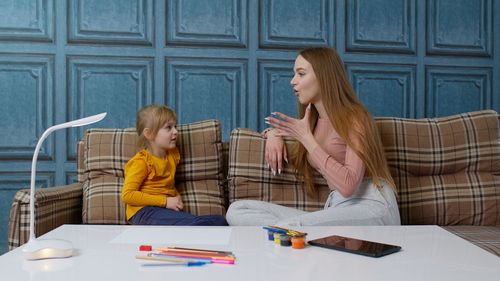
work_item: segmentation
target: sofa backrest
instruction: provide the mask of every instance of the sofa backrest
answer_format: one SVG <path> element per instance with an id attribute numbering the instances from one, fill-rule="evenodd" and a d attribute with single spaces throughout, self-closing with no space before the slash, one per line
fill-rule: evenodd
<path id="1" fill-rule="evenodd" d="M 248 199 L 265 201 L 308 211 L 314 211 L 323 208 L 327 197 L 330 192 L 325 180 L 318 174 L 315 175 L 315 180 L 318 191 L 316 195 L 308 195 L 303 184 L 297 179 L 292 165 L 286 165 L 281 174 L 273 176 L 270 170 L 265 163 L 264 156 L 265 140 L 260 133 L 245 129 L 238 128 L 233 130 L 230 136 L 229 146 L 228 173 L 228 193 L 229 203 L 239 200 Z M 286 139 L 287 150 L 290 151 L 292 142 Z"/>
<path id="2" fill-rule="evenodd" d="M 390 169 L 398 189 L 398 201 L 402 224 L 473 225 L 500 225 L 500 146 L 498 116 L 495 111 L 487 110 L 440 118 L 428 119 L 376 118 Z M 329 192 L 325 180 L 317 173 L 315 179 L 319 191 L 317 196 L 308 196 L 302 183 L 296 179 L 292 165 L 287 165 L 281 175 L 273 176 L 264 161 L 265 141 L 259 133 L 244 129 L 236 129 L 231 133 L 229 147 L 228 194 L 230 203 L 242 199 L 261 200 L 310 211 L 321 209 Z M 292 141 L 286 141 L 288 152 Z"/>
<path id="3" fill-rule="evenodd" d="M 433 119 L 376 118 L 390 169 L 399 190 L 398 202 L 403 224 L 471 225 L 500 225 L 500 161 L 499 116 L 495 111 L 487 110 Z M 308 195 L 302 183 L 297 179 L 290 164 L 279 175 L 273 176 L 264 161 L 265 141 L 259 133 L 244 129 L 236 129 L 231 133 L 228 152 L 224 154 L 219 121 L 210 120 L 191 124 L 179 125 L 178 143 L 182 158 L 178 168 L 176 186 L 181 193 L 187 210 L 195 214 L 224 214 L 228 203 L 242 199 L 262 200 L 309 211 L 321 209 L 329 193 L 326 183 L 319 174 L 314 175 L 318 189 L 318 195 Z M 138 151 L 135 147 L 136 136 L 134 129 L 90 129 L 78 146 L 78 180 L 84 183 L 83 223 L 126 223 L 124 205 L 120 199 L 123 177 L 123 165 Z M 224 191 L 227 166 L 228 192 Z M 290 152 L 291 141 L 287 140 L 286 144 Z"/>
<path id="4" fill-rule="evenodd" d="M 83 223 L 96 224 L 126 224 L 125 211 L 125 205 L 121 200 L 120 196 L 122 188 L 124 173 L 123 169 L 128 160 L 133 157 L 138 150 L 136 146 L 137 135 L 134 128 L 125 129 L 88 129 L 78 149 L 78 180 L 83 182 L 83 204 L 82 217 Z M 220 123 L 214 119 L 195 123 L 177 125 L 178 135 L 177 143 L 181 156 L 181 160 L 177 169 L 175 180 L 176 187 L 182 196 L 185 210 L 196 215 L 215 214 L 225 214 L 226 202 L 223 182 L 222 143 Z"/>
<path id="5" fill-rule="evenodd" d="M 398 203 L 403 224 L 471 225 L 500 225 L 500 147 L 498 114 L 494 111 L 486 110 L 440 118 L 425 119 L 381 118 L 376 119 L 390 169 L 398 189 Z"/>

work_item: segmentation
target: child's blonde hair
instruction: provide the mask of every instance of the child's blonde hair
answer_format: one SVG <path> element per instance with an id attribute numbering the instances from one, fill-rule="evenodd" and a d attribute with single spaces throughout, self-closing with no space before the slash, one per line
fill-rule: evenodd
<path id="1" fill-rule="evenodd" d="M 160 128 L 166 123 L 170 121 L 176 121 L 176 115 L 174 111 L 168 107 L 164 105 L 148 105 L 139 110 L 137 114 L 136 123 L 136 128 L 138 136 L 137 145 L 140 149 L 144 149 L 149 147 L 149 143 L 148 139 L 144 135 L 144 129 L 149 128 L 153 136 L 156 136 Z"/>

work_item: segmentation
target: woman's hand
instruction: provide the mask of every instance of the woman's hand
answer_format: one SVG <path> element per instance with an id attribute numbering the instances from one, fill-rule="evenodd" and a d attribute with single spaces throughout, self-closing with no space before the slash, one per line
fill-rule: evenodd
<path id="1" fill-rule="evenodd" d="M 265 146 L 265 160 L 268 166 L 271 170 L 274 176 L 276 173 L 280 174 L 283 167 L 283 160 L 288 163 L 287 155 L 287 151 L 282 137 L 276 135 L 278 130 L 273 129 L 267 132 L 267 138 Z"/>
<path id="2" fill-rule="evenodd" d="M 177 196 L 173 197 L 167 197 L 167 201 L 166 208 L 173 209 L 171 210 L 179 211 L 183 209 L 183 203 L 181 198 L 179 194 Z"/>
<path id="3" fill-rule="evenodd" d="M 276 135 L 279 136 L 286 136 L 291 137 L 302 143 L 308 151 L 312 151 L 316 144 L 312 131 L 310 127 L 309 121 L 311 109 L 311 104 L 309 104 L 302 119 L 296 119 L 279 112 L 273 112 L 272 114 L 280 118 L 280 119 L 273 117 L 266 117 L 266 123 L 278 129 Z"/>

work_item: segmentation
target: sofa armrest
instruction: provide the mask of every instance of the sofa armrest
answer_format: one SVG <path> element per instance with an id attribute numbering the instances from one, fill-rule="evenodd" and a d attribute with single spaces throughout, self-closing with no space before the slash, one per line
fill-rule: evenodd
<path id="1" fill-rule="evenodd" d="M 38 237 L 64 224 L 80 224 L 82 221 L 82 182 L 69 185 L 56 187 L 37 189 L 35 192 L 35 214 L 36 218 L 35 225 L 35 235 Z M 8 228 L 8 241 L 9 251 L 27 242 L 29 238 L 29 220 L 30 214 L 29 210 L 30 194 L 30 189 L 21 189 L 15 195 L 11 207 Z"/>
<path id="2" fill-rule="evenodd" d="M 444 226 L 443 228 L 448 231 L 458 236 L 467 241 L 472 243 L 481 248 L 491 253 L 500 257 L 500 226 L 483 226 L 461 225 L 457 225 L 455 226 Z"/>

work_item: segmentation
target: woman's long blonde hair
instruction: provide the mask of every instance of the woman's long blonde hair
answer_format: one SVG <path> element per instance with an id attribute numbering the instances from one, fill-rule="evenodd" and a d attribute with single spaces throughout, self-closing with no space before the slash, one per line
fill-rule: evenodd
<path id="1" fill-rule="evenodd" d="M 176 120 L 176 115 L 174 111 L 168 107 L 164 105 L 148 105 L 139 110 L 137 114 L 136 121 L 136 129 L 138 137 L 137 141 L 137 145 L 139 149 L 144 149 L 149 148 L 149 142 L 144 133 L 144 129 L 148 128 L 155 137 L 159 130 L 163 125 L 169 121 Z"/>
<path id="2" fill-rule="evenodd" d="M 360 102 L 350 84 L 342 61 L 334 49 L 321 47 L 319 48 L 311 48 L 303 50 L 299 54 L 312 65 L 315 74 L 319 83 L 320 93 L 323 104 L 329 119 L 333 127 L 339 135 L 346 143 L 362 160 L 365 165 L 368 176 L 372 178 L 373 183 L 379 187 L 383 186 L 380 179 L 384 179 L 396 192 L 394 181 L 389 171 L 382 144 L 376 125 L 370 114 Z M 307 149 L 299 142 L 295 142 L 290 158 L 298 173 L 303 179 L 310 194 L 314 194 L 316 190 L 314 183 L 313 169 L 307 160 Z M 318 112 L 312 105 L 310 123 L 311 128 L 315 128 L 318 118 Z M 303 118 L 307 105 L 303 105 L 298 103 L 299 118 Z"/>

